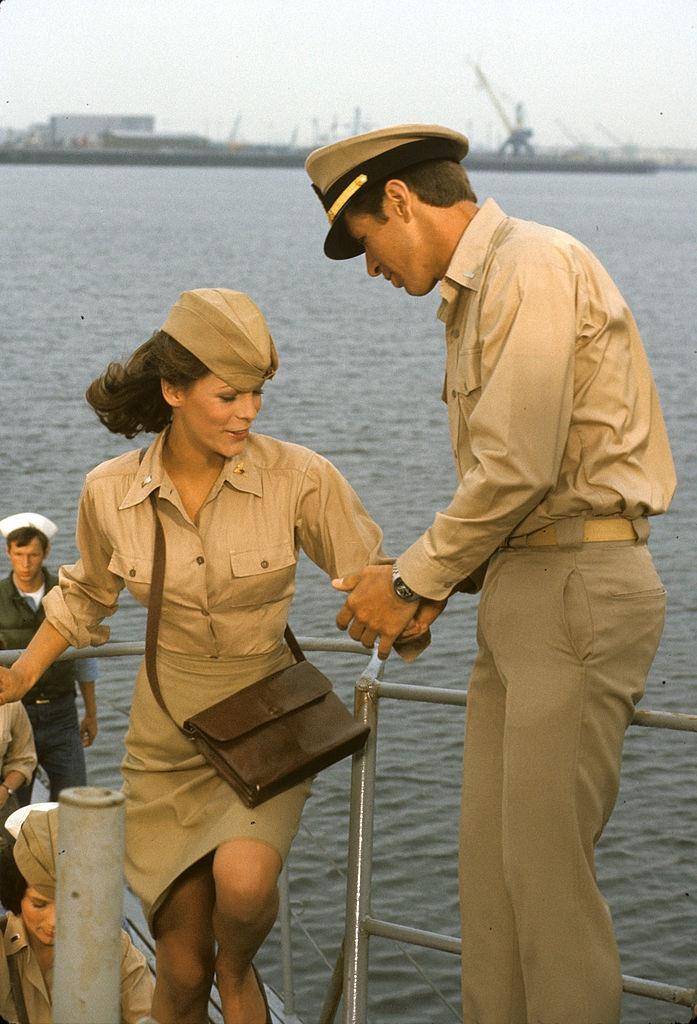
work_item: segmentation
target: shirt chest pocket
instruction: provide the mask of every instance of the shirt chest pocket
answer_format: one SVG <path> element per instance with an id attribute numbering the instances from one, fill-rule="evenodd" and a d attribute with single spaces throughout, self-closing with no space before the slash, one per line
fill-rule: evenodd
<path id="1" fill-rule="evenodd" d="M 469 425 L 470 420 L 481 394 L 481 368 L 482 348 L 478 347 L 461 350 L 458 354 L 456 366 L 446 382 L 449 428 L 455 463 L 460 479 L 472 464 Z"/>
<path id="2" fill-rule="evenodd" d="M 123 579 L 127 589 L 136 599 L 144 603 L 149 596 L 152 576 L 152 558 L 137 557 L 119 552 L 114 550 L 108 568 L 111 573 Z"/>
<path id="3" fill-rule="evenodd" d="M 294 584 L 297 559 L 296 553 L 292 545 L 286 542 L 281 544 L 260 546 L 240 551 L 230 551 L 231 583 L 231 603 L 235 605 L 262 604 L 279 600 L 291 596 L 294 591 Z"/>
<path id="4" fill-rule="evenodd" d="M 482 348 L 480 346 L 473 348 L 465 348 L 459 352 L 454 377 L 454 387 L 458 393 L 468 396 L 481 389 L 481 376 Z"/>

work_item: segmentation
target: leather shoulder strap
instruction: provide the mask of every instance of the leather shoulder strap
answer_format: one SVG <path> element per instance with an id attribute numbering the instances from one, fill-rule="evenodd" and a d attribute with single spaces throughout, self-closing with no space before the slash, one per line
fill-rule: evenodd
<path id="1" fill-rule="evenodd" d="M 5 954 L 8 968 L 13 999 L 18 1017 L 18 1024 L 30 1024 L 17 963 L 15 955 L 9 955 Z M 4 938 L 8 922 L 7 914 L 0 916 L 0 930 Z"/>
<path id="2" fill-rule="evenodd" d="M 158 704 L 168 717 L 172 718 L 162 696 L 157 673 L 157 638 L 161 613 L 166 560 L 166 548 L 164 532 L 157 508 L 157 494 L 154 490 L 150 495 L 154 515 L 155 531 L 155 539 L 150 594 L 146 625 L 145 659 L 146 671 L 151 689 Z"/>

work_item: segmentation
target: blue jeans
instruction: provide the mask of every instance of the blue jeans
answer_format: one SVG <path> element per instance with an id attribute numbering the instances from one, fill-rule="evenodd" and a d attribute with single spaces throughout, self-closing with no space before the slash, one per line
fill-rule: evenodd
<path id="1" fill-rule="evenodd" d="M 79 732 L 79 724 L 75 696 L 68 694 L 44 704 L 29 704 L 26 708 L 33 730 L 38 762 L 48 775 L 50 788 L 49 799 L 56 802 L 60 790 L 69 787 L 86 785 L 86 770 L 84 754 Z M 33 781 L 17 790 L 17 795 L 20 806 L 30 803 Z"/>

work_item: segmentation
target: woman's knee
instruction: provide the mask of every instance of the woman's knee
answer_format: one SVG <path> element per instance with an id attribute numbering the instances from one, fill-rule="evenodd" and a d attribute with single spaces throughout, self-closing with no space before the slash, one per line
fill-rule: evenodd
<path id="1" fill-rule="evenodd" d="M 186 1005 L 208 997 L 213 979 L 215 963 L 215 953 L 212 937 L 206 944 L 198 944 L 187 940 L 186 936 L 177 937 L 169 936 L 165 939 L 158 939 L 156 947 L 156 971 L 158 982 L 163 983 Z"/>
<path id="2" fill-rule="evenodd" d="M 232 840 L 217 849 L 213 864 L 213 872 L 216 894 L 216 906 L 219 911 L 241 922 L 252 923 L 273 904 L 277 902 L 277 883 L 282 864 L 279 854 L 267 844 L 252 840 Z"/>

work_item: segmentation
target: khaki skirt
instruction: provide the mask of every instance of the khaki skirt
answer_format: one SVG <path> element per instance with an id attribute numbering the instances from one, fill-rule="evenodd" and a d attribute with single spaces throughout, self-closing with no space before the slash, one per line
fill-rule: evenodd
<path id="1" fill-rule="evenodd" d="M 302 810 L 311 788 L 309 780 L 253 809 L 247 808 L 197 751 L 195 745 L 174 724 L 154 700 L 143 663 L 138 671 L 122 769 L 126 802 L 126 845 L 125 874 L 129 885 L 140 900 L 150 926 L 172 883 L 188 868 L 227 840 L 240 837 L 259 840 L 274 848 L 284 861 L 299 827 Z M 163 698 L 175 720 L 181 724 L 187 717 L 294 661 L 287 648 L 282 648 L 270 654 L 231 661 L 197 658 L 158 650 L 158 675 Z"/>

